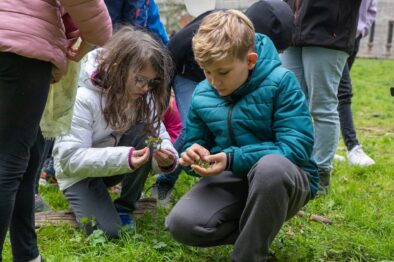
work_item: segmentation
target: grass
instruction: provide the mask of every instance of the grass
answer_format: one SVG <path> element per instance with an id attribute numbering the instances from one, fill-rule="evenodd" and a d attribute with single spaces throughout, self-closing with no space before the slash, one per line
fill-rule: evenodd
<path id="1" fill-rule="evenodd" d="M 325 216 L 334 221 L 333 225 L 326 225 L 310 221 L 305 217 L 295 217 L 286 223 L 272 244 L 272 251 L 278 261 L 394 261 L 394 98 L 389 95 L 389 87 L 394 85 L 394 62 L 387 60 L 369 60 L 357 59 L 351 73 L 354 87 L 353 110 L 359 139 L 364 149 L 378 164 L 364 168 L 350 166 L 346 163 L 335 163 L 335 171 L 332 177 L 332 186 L 330 194 L 310 202 L 304 209 L 308 212 Z M 175 242 L 164 228 L 163 223 L 168 210 L 160 209 L 157 218 L 146 216 L 138 220 L 136 234 L 125 234 L 119 241 L 110 241 L 97 234 L 87 237 L 81 231 L 65 226 L 49 226 L 37 230 L 40 250 L 46 261 L 228 261 L 232 250 L 231 246 L 208 248 L 191 248 Z M 54 187 L 41 187 L 41 192 L 44 199 L 55 209 L 67 209 L 67 204 L 61 193 Z M 175 196 L 176 200 L 195 183 L 196 179 L 184 175 L 178 182 Z M 10 247 L 8 237 L 3 252 L 4 261 L 11 261 Z M 337 153 L 345 156 L 346 150 L 341 141 Z M 147 186 L 153 184 L 153 178 L 149 178 Z"/>

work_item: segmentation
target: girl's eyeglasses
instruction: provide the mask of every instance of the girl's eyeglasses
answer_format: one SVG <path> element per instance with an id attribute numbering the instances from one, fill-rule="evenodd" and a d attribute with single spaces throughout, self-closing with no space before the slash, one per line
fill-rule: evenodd
<path id="1" fill-rule="evenodd" d="M 150 79 L 150 80 L 145 77 L 140 75 L 136 75 L 135 78 L 135 86 L 138 88 L 142 88 L 146 86 L 148 86 L 149 91 L 153 90 L 154 89 L 159 88 L 162 83 L 162 80 L 159 78 Z"/>

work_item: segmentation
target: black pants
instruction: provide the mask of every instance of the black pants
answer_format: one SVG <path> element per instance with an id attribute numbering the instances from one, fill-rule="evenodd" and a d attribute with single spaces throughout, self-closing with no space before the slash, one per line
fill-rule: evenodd
<path id="1" fill-rule="evenodd" d="M 38 148 L 34 145 L 40 120 L 45 106 L 49 88 L 52 65 L 50 63 L 24 57 L 11 53 L 0 52 L 0 251 L 1 253 L 8 228 L 10 229 L 10 235 L 13 257 L 14 261 L 26 261 L 39 256 L 34 224 L 34 189 L 35 175 L 39 160 Z"/>
<path id="2" fill-rule="evenodd" d="M 35 194 L 39 194 L 39 183 L 42 169 L 43 169 L 45 163 L 51 156 L 54 143 L 54 139 L 45 139 L 42 134 L 41 130 L 39 129 L 37 136 L 36 142 L 36 146 L 39 151 L 39 155 L 40 154 L 38 167 L 36 172 L 35 189 Z"/>
<path id="3" fill-rule="evenodd" d="M 361 37 L 357 37 L 355 41 L 355 47 L 353 53 L 349 56 L 342 75 L 338 90 L 338 98 L 339 102 L 338 107 L 338 112 L 339 114 L 341 131 L 344 142 L 348 150 L 351 150 L 354 146 L 359 145 L 357 138 L 353 120 L 351 105 L 351 99 L 353 95 L 352 90 L 352 85 L 350 75 L 350 70 L 352 66 L 359 49 L 359 45 Z"/>

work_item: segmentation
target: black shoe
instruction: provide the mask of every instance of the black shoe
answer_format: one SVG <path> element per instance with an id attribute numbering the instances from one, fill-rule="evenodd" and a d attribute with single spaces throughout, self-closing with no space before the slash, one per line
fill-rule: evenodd
<path id="1" fill-rule="evenodd" d="M 317 193 L 317 194 L 321 195 L 325 195 L 329 193 L 330 181 L 330 176 L 331 170 L 327 169 L 319 169 L 319 174 L 320 180 L 319 185 L 319 189 Z"/>

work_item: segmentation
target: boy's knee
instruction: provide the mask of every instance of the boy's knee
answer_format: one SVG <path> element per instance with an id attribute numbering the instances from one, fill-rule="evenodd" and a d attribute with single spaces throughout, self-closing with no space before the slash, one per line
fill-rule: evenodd
<path id="1" fill-rule="evenodd" d="M 191 231 L 194 226 L 191 219 L 190 219 L 186 216 L 181 213 L 183 212 L 176 212 L 176 210 L 173 210 L 168 216 L 165 221 L 165 226 L 168 230 L 174 239 L 179 242 L 184 244 L 189 245 L 195 246 L 197 242 L 192 239 L 192 235 L 193 235 Z"/>
<path id="2" fill-rule="evenodd" d="M 293 168 L 291 162 L 286 158 L 282 156 L 278 155 L 271 154 L 263 157 L 260 159 L 248 175 L 249 181 L 254 183 L 259 187 L 269 187 L 278 185 L 283 183 L 288 180 L 288 171 Z"/>

